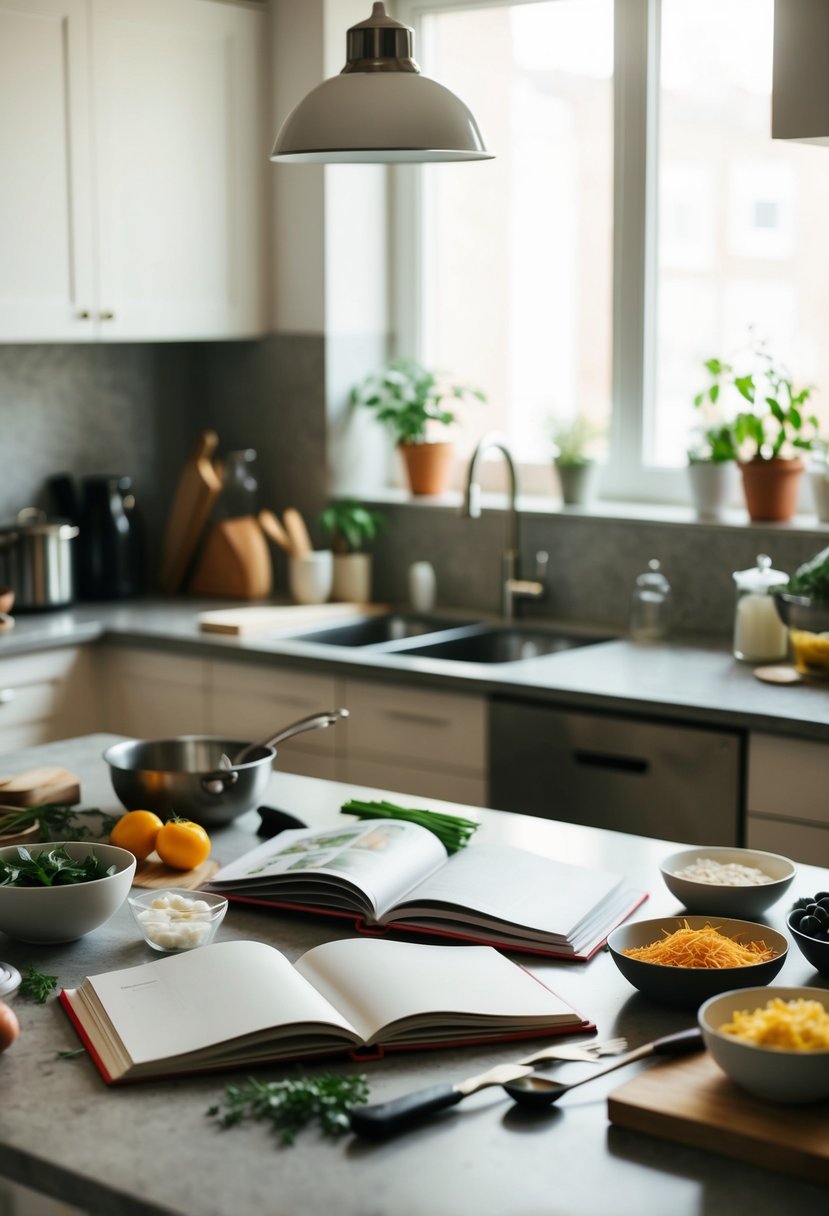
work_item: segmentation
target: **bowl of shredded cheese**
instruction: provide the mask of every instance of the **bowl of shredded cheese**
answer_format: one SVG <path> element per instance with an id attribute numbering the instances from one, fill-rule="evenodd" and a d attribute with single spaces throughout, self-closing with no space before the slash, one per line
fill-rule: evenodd
<path id="1" fill-rule="evenodd" d="M 732 989 L 768 984 L 783 967 L 788 948 L 788 938 L 766 926 L 748 921 L 688 915 L 645 920 L 624 925 L 613 931 L 607 939 L 608 949 L 622 975 L 644 995 L 663 1004 L 696 1009 L 711 997 Z"/>
<path id="2" fill-rule="evenodd" d="M 829 1099 L 829 990 L 822 988 L 772 986 L 768 988 L 752 988 L 724 993 L 706 1001 L 698 1011 L 698 1020 L 705 1044 L 716 1063 L 738 1086 L 755 1096 L 768 1101 L 787 1104 L 819 1102 Z"/>
<path id="3" fill-rule="evenodd" d="M 681 850 L 665 858 L 660 865 L 660 871 L 667 887 L 689 912 L 704 915 L 735 917 L 749 919 L 761 916 L 780 899 L 790 886 L 796 874 L 796 867 L 790 859 L 774 853 L 733 847 L 710 846 Z"/>

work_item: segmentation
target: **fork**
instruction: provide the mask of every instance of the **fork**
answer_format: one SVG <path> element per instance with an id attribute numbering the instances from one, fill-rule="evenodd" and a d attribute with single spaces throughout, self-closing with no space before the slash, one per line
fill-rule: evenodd
<path id="1" fill-rule="evenodd" d="M 598 1042 L 589 1042 L 582 1044 L 547 1047 L 521 1059 L 519 1063 L 523 1065 L 528 1065 L 546 1061 L 558 1060 L 575 1061 L 591 1061 L 603 1056 L 620 1054 L 627 1049 L 627 1039 L 619 1037 Z"/>

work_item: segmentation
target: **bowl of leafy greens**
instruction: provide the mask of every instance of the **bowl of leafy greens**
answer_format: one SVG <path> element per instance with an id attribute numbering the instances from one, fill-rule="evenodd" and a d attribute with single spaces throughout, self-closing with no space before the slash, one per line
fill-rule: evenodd
<path id="1" fill-rule="evenodd" d="M 795 665 L 802 675 L 824 679 L 829 678 L 829 546 L 799 567 L 786 584 L 782 585 L 774 596 L 779 617 L 787 627 Z"/>
<path id="2" fill-rule="evenodd" d="M 124 849 L 95 841 L 67 841 L 28 845 L 11 845 L 0 848 L 0 931 L 20 941 L 41 944 L 54 944 L 76 940 L 103 924 L 120 908 L 129 893 L 136 866 L 135 856 Z"/>

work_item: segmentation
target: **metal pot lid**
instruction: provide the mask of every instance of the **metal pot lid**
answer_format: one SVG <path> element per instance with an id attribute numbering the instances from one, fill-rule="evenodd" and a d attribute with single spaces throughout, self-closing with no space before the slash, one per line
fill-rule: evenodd
<path id="1" fill-rule="evenodd" d="M 20 510 L 17 515 L 16 522 L 0 527 L 0 535 L 56 535 L 63 539 L 71 539 L 79 535 L 79 527 L 68 520 L 63 518 L 49 520 L 45 512 L 38 508 L 28 507 Z"/>

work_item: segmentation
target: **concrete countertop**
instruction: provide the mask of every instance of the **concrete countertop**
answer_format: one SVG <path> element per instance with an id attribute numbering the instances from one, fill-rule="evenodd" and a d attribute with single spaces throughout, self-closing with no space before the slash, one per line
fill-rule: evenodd
<path id="1" fill-rule="evenodd" d="M 309 670 L 335 670 L 347 676 L 451 688 L 456 691 L 539 700 L 552 704 L 707 725 L 758 730 L 824 741 L 829 720 L 829 684 L 807 683 L 787 687 L 765 684 L 753 677 L 753 667 L 734 660 L 727 641 L 720 638 L 679 639 L 655 644 L 637 644 L 623 638 L 520 662 L 483 664 L 375 652 L 365 648 L 325 646 L 284 633 L 246 638 L 201 632 L 197 618 L 199 611 L 229 607 L 228 602 L 147 599 L 128 603 L 79 605 L 71 610 L 18 617 L 15 630 L 0 637 L 0 658 L 46 648 L 104 640 L 258 664 L 271 661 Z M 477 613 L 450 613 L 462 622 L 477 618 Z M 532 621 L 534 628 L 554 623 Z"/>
<path id="2" fill-rule="evenodd" d="M 685 1216 L 825 1215 L 825 1188 L 609 1125 L 605 1098 L 641 1064 L 585 1087 L 539 1118 L 514 1109 L 500 1090 L 485 1090 L 429 1123 L 386 1144 L 323 1140 L 312 1128 L 300 1134 L 293 1148 L 280 1148 L 262 1125 L 220 1130 L 204 1114 L 236 1073 L 106 1088 L 89 1058 L 60 1059 L 57 1052 L 78 1046 L 73 1030 L 54 997 L 43 1007 L 14 997 L 22 1027 L 20 1039 L 0 1060 L 0 1174 L 87 1211 L 112 1216 L 320 1216 L 333 1211 L 342 1216 L 639 1216 L 643 1211 Z M 568 861 L 613 869 L 651 893 L 638 918 L 679 912 L 656 868 L 674 844 L 505 813 L 478 810 L 481 839 L 533 849 Z M 587 964 L 521 957 L 520 961 L 597 1024 L 599 1036 L 625 1035 L 633 1047 L 693 1023 L 693 1015 L 652 1004 L 632 989 L 602 951 Z M 29 947 L 0 935 L 0 958 L 22 969 L 32 964 L 71 988 L 87 975 L 150 961 L 125 906 L 107 924 L 73 944 Z M 497 1046 L 406 1053 L 366 1064 L 372 1100 L 381 1101 L 427 1085 L 453 1082 L 523 1054 L 514 1043 Z M 230 908 L 219 937 L 268 941 L 292 959 L 318 943 L 351 934 L 340 922 L 236 906 Z M 60 762 L 81 774 L 85 805 L 117 810 L 101 752 L 113 736 L 98 736 L 44 745 L 18 756 L 21 767 Z M 266 798 L 319 827 L 336 823 L 343 798 L 367 790 L 275 772 Z M 258 818 L 251 811 L 213 837 L 214 855 L 225 862 L 254 846 Z M 777 983 L 826 986 L 792 946 Z M 796 880 L 798 893 L 829 886 L 829 872 L 802 865 Z M 770 912 L 767 923 L 782 931 L 786 903 Z M 256 1075 L 277 1080 L 286 1074 L 278 1068 Z M 356 1072 L 354 1063 L 332 1066 Z"/>

